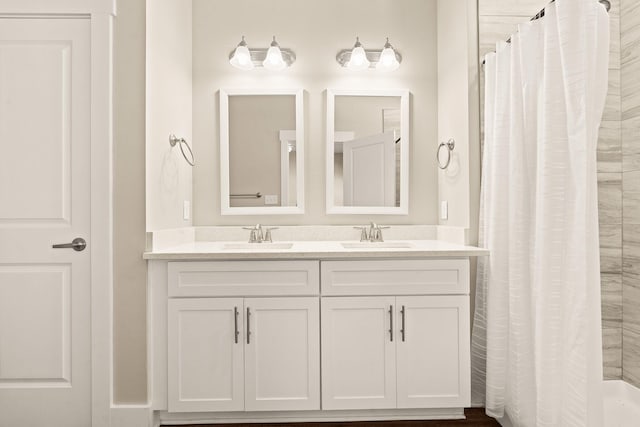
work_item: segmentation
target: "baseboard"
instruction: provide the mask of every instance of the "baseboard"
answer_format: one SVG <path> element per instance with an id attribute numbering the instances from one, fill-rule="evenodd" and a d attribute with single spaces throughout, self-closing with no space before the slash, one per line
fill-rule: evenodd
<path id="1" fill-rule="evenodd" d="M 112 405 L 110 413 L 110 427 L 153 427 L 153 412 L 149 405 Z"/>

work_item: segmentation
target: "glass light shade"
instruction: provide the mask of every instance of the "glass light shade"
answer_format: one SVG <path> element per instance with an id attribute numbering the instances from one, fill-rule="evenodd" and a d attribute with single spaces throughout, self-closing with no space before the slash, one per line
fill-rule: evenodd
<path id="1" fill-rule="evenodd" d="M 287 65 L 282 56 L 281 49 L 277 46 L 272 46 L 268 49 L 266 57 L 263 63 L 263 67 L 270 70 L 279 70 L 286 69 Z"/>
<path id="2" fill-rule="evenodd" d="M 396 57 L 395 52 L 392 47 L 385 47 L 381 53 L 379 60 L 376 66 L 376 70 L 387 71 L 393 71 L 399 68 L 400 65 Z"/>
<path id="3" fill-rule="evenodd" d="M 370 65 L 370 61 L 366 58 L 366 53 L 363 47 L 358 43 L 352 50 L 350 59 L 346 65 L 348 69 L 355 70 L 364 70 L 368 69 Z"/>
<path id="4" fill-rule="evenodd" d="M 267 52 L 265 60 L 263 62 L 263 67 L 269 70 L 279 70 L 286 69 L 287 65 L 283 58 L 279 45 L 276 41 L 275 35 Z"/>
<path id="5" fill-rule="evenodd" d="M 242 40 L 235 49 L 234 53 L 230 59 L 230 64 L 235 67 L 242 70 L 252 70 L 254 67 L 250 52 L 243 37 Z"/>

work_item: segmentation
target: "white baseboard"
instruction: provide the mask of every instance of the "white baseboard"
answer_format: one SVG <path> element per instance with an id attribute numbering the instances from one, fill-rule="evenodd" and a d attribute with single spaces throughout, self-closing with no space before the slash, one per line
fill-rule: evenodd
<path id="1" fill-rule="evenodd" d="M 111 420 L 110 427 L 153 427 L 153 414 L 149 405 L 111 405 Z"/>

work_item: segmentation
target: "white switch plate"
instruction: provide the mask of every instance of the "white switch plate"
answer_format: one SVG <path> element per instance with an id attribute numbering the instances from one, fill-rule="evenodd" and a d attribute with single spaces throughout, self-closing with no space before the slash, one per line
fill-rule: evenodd
<path id="1" fill-rule="evenodd" d="M 440 219 L 445 220 L 449 219 L 448 218 L 448 202 L 446 201 L 442 201 L 441 204 Z"/>
<path id="2" fill-rule="evenodd" d="M 265 195 L 265 205 L 278 205 L 278 195 Z"/>
<path id="3" fill-rule="evenodd" d="M 190 201 L 186 200 L 183 203 L 183 219 L 185 220 L 189 220 L 190 218 Z"/>

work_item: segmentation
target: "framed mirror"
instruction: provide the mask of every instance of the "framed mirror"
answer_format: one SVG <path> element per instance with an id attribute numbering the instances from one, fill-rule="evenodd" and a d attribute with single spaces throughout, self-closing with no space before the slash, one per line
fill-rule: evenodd
<path id="1" fill-rule="evenodd" d="M 303 90 L 283 90 L 239 89 L 235 90 L 220 90 L 220 149 L 221 215 L 304 214 L 304 163 Z"/>
<path id="2" fill-rule="evenodd" d="M 361 214 L 408 215 L 409 149 L 409 90 L 348 90 L 328 89 L 327 95 L 326 176 L 326 205 L 328 214 Z"/>

